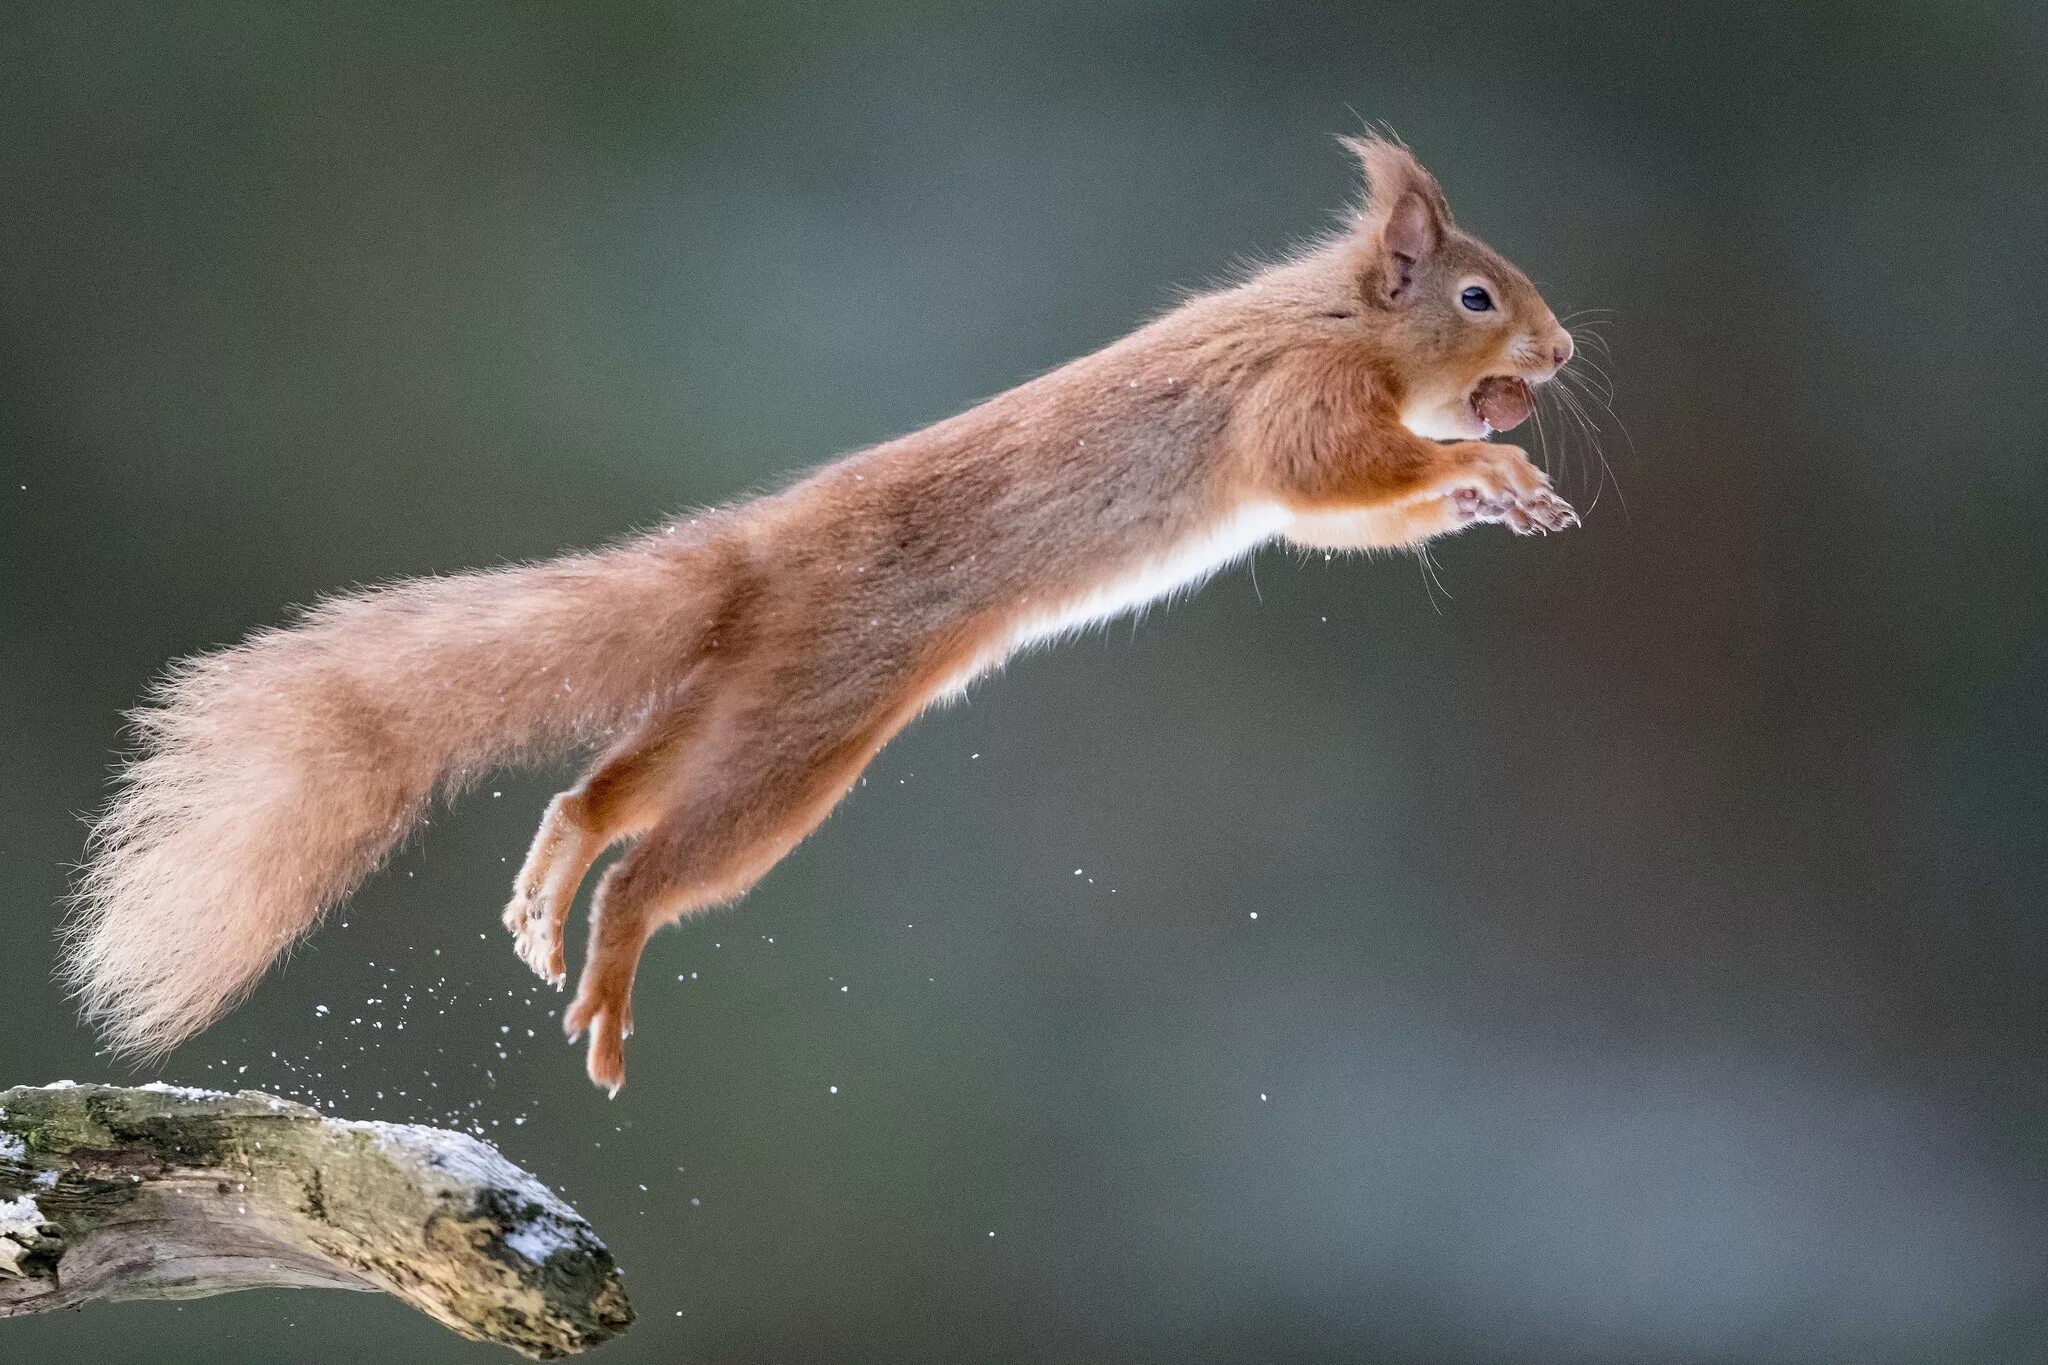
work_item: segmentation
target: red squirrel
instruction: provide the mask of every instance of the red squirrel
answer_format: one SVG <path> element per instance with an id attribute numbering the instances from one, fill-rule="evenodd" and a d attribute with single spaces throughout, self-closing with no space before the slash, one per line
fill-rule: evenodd
<path id="1" fill-rule="evenodd" d="M 876 752 L 914 716 L 1022 649 L 1194 584 L 1274 538 L 1323 549 L 1403 548 L 1476 523 L 1502 523 L 1521 534 L 1576 526 L 1577 516 L 1518 447 L 1483 439 L 1528 417 L 1533 394 L 1573 357 L 1573 341 L 1521 271 L 1455 224 L 1437 182 L 1396 138 L 1344 138 L 1365 170 L 1365 197 L 1341 227 L 1293 258 L 1185 303 L 1120 340 L 930 427 L 838 459 L 779 492 L 683 519 L 610 548 L 533 564 L 388 585 L 325 600 L 291 625 L 177 664 L 136 717 L 141 746 L 96 825 L 67 928 L 66 978 L 117 1050 L 155 1056 L 216 1019 L 250 991 L 267 966 L 383 861 L 432 802 L 499 766 L 600 746 L 580 781 L 551 801 L 503 917 L 525 962 L 559 989 L 566 977 L 562 930 L 587 871 L 615 843 L 631 845 L 601 877 L 589 909 L 589 952 L 564 1026 L 572 1042 L 587 1030 L 590 1079 L 617 1094 L 637 960 L 657 928 L 743 894 L 831 812 Z"/>

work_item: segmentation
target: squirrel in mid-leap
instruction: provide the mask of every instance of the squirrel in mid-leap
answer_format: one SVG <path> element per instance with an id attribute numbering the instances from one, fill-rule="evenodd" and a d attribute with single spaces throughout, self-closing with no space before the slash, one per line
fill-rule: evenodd
<path id="1" fill-rule="evenodd" d="M 589 953 L 564 1023 L 572 1041 L 588 1030 L 590 1078 L 617 1094 L 637 960 L 657 928 L 742 895 L 830 813 L 877 751 L 913 717 L 1025 646 L 1113 616 L 1200 580 L 1275 537 L 1322 549 L 1402 548 L 1483 521 L 1526 534 L 1578 524 L 1520 448 L 1483 439 L 1528 417 L 1533 394 L 1572 358 L 1574 343 L 1522 271 L 1455 225 L 1437 182 L 1395 138 L 1344 139 L 1363 164 L 1367 193 L 1342 228 L 1291 259 L 1187 302 L 1121 340 L 930 427 L 832 462 L 780 492 L 676 521 L 609 549 L 520 566 L 400 583 L 325 600 L 292 625 L 178 664 L 137 717 L 141 749 L 97 823 L 68 931 L 67 978 L 117 1049 L 154 1056 L 210 1023 L 245 995 L 270 963 L 380 864 L 432 801 L 498 766 L 601 745 L 581 780 L 551 801 L 503 917 L 525 962 L 559 988 L 566 976 L 561 934 L 592 863 L 622 840 L 632 845 L 602 876 L 590 906 Z"/>

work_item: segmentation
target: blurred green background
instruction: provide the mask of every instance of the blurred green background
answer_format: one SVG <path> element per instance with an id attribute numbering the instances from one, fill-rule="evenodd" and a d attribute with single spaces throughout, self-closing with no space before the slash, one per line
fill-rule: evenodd
<path id="1" fill-rule="evenodd" d="M 1442 592 L 1407 557 L 1326 563 L 1271 551 L 1188 602 L 1020 662 L 888 749 L 852 800 L 740 907 L 662 934 L 648 955 L 625 1094 L 600 1097 L 495 923 L 512 869 L 560 772 L 506 776 L 445 815 L 242 1009 L 172 1057 L 162 1076 L 312 1095 L 337 1113 L 474 1127 L 567 1193 L 612 1241 L 643 1318 L 610 1361 L 2031 1361 L 2048 1359 L 2048 1019 L 2039 984 L 2048 961 L 2048 596 L 2041 496 L 2047 24 L 2038 5 L 868 4 L 117 5 L 81 0 L 0 19 L 0 886 L 12 929 L 0 966 L 0 1083 L 118 1077 L 48 981 L 56 908 L 130 705 L 168 659 L 235 638 L 329 589 L 582 547 L 932 420 L 1116 336 L 1194 287 L 1325 226 L 1354 183 L 1329 134 L 1387 119 L 1442 177 L 1462 221 L 1524 265 L 1559 312 L 1606 307 L 1617 395 L 1603 440 L 1614 474 L 1580 532 L 1533 542 L 1485 529 L 1439 545 Z M 498 1359 L 381 1297 L 264 1293 L 0 1324 L 0 1360 L 365 1361 Z M 1599 483 L 1579 440 L 1552 452 L 1582 508 Z"/>

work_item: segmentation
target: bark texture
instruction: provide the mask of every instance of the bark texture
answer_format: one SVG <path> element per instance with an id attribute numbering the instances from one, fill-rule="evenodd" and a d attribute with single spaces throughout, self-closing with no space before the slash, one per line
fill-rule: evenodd
<path id="1" fill-rule="evenodd" d="M 578 1353 L 624 1330 L 633 1319 L 613 1258 L 584 1218 L 482 1140 L 439 1128 L 331 1119 L 306 1106 L 253 1090 L 232 1094 L 155 1085 L 136 1088 L 62 1084 L 0 1091 L 0 1318 L 73 1306 L 95 1299 L 191 1298 L 257 1287 L 319 1287 L 379 1291 L 396 1295 L 466 1337 L 502 1344 L 534 1359 Z"/>

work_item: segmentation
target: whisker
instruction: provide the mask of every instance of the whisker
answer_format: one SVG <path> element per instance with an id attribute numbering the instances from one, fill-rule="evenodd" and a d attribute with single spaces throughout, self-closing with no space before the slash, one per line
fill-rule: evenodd
<path id="1" fill-rule="evenodd" d="M 1597 443 L 1587 429 L 1585 415 L 1575 401 L 1571 389 L 1560 383 L 1552 386 L 1557 398 L 1560 414 L 1575 427 L 1579 436 L 1587 439 L 1589 443 Z"/>
<path id="2" fill-rule="evenodd" d="M 1441 616 L 1443 612 L 1436 599 L 1436 593 L 1441 592 L 1447 601 L 1452 596 L 1441 582 L 1439 566 L 1434 563 L 1428 544 L 1424 542 L 1416 547 L 1418 563 L 1429 603 L 1434 613 Z"/>
<path id="3" fill-rule="evenodd" d="M 1574 391 L 1571 384 L 1577 384 L 1586 398 L 1600 407 L 1621 428 L 1626 446 L 1633 453 L 1633 442 L 1625 425 L 1613 410 L 1611 403 L 1602 399 L 1586 387 L 1587 382 L 1583 376 L 1574 374 L 1568 383 L 1559 386 L 1560 396 L 1577 415 L 1601 467 L 1601 477 L 1592 506 L 1596 505 L 1608 482 L 1612 482 L 1626 518 L 1629 514 L 1626 497 L 1619 478 L 1607 458 L 1597 433 L 1597 425 L 1586 412 L 1579 396 Z"/>
<path id="4" fill-rule="evenodd" d="M 1588 356 L 1580 356 L 1579 360 L 1585 370 L 1589 370 L 1599 381 L 1600 397 L 1603 405 L 1611 405 L 1614 393 L 1614 386 L 1606 370 Z M 1590 392 L 1592 382 L 1583 372 L 1574 376 L 1582 386 Z"/>
<path id="5" fill-rule="evenodd" d="M 1612 419 L 1622 434 L 1625 449 L 1633 454 L 1633 439 L 1613 409 L 1617 389 L 1609 369 L 1616 366 L 1611 346 L 1602 329 L 1620 317 L 1618 309 L 1592 307 L 1575 310 L 1562 320 L 1574 344 L 1575 359 L 1554 373 L 1556 383 L 1543 385 L 1538 395 L 1554 392 L 1555 408 L 1550 423 L 1545 420 L 1542 400 L 1534 406 L 1538 442 L 1546 469 L 1554 462 L 1559 483 L 1572 471 L 1572 447 L 1581 439 L 1590 452 L 1580 467 L 1590 477 L 1594 462 L 1598 464 L 1598 475 L 1587 511 L 1596 508 L 1610 481 L 1627 517 L 1628 505 L 1617 474 L 1606 454 L 1598 415 Z"/>
<path id="6" fill-rule="evenodd" d="M 1568 330 L 1568 335 L 1574 343 L 1574 357 L 1588 359 L 1596 353 L 1610 364 L 1614 363 L 1609 341 L 1597 327 L 1581 324 L 1578 328 Z"/>
<path id="7" fill-rule="evenodd" d="M 1585 436 L 1585 423 L 1571 407 L 1571 399 L 1561 385 L 1549 385 L 1556 398 L 1556 417 L 1561 435 L 1561 444 L 1569 444 L 1565 437 L 1575 425 L 1579 436 Z M 1596 486 L 1593 490 L 1593 505 L 1599 504 L 1599 490 Z M 1591 504 L 1586 511 L 1591 513 Z"/>
<path id="8" fill-rule="evenodd" d="M 1589 421 L 1588 416 L 1574 389 L 1567 384 L 1559 384 L 1557 390 L 1560 402 L 1566 412 L 1570 414 L 1582 434 L 1598 454 L 1598 442 L 1597 433 Z"/>
<path id="9" fill-rule="evenodd" d="M 1531 415 L 1535 422 L 1539 460 L 1539 464 L 1548 472 L 1551 471 L 1551 454 L 1543 419 L 1540 391 L 1538 391 L 1538 401 L 1531 405 Z"/>
<path id="10" fill-rule="evenodd" d="M 1631 461 L 1635 454 L 1635 446 L 1632 435 L 1626 423 L 1609 404 L 1606 408 L 1607 414 L 1614 422 L 1622 437 L 1624 450 Z M 1628 511 L 1626 499 L 1617 474 L 1614 479 L 1618 499 L 1622 502 L 1625 517 Z"/>
<path id="11" fill-rule="evenodd" d="M 1576 351 L 1583 355 L 1589 347 L 1612 365 L 1613 359 L 1611 349 L 1607 340 L 1595 327 L 1583 324 L 1571 332 Z"/>

